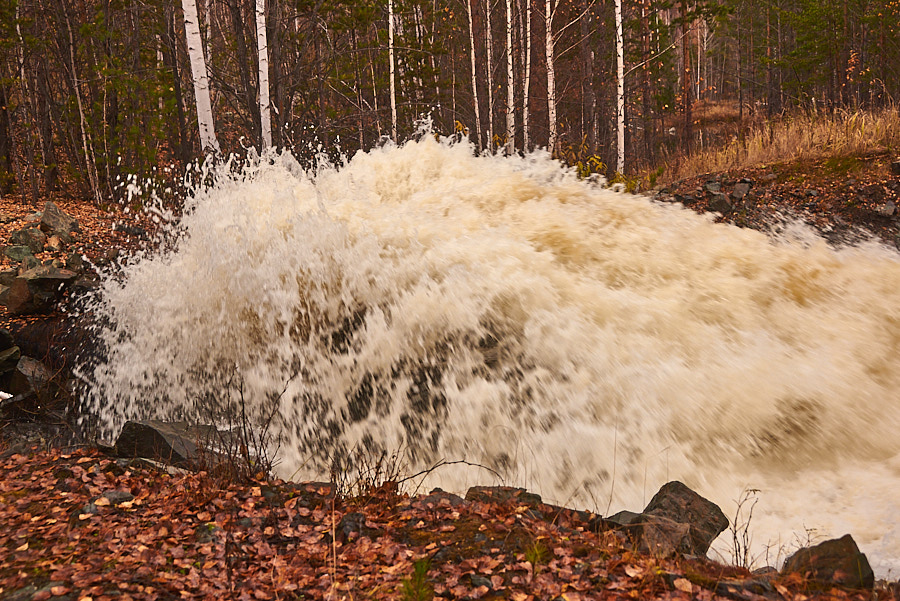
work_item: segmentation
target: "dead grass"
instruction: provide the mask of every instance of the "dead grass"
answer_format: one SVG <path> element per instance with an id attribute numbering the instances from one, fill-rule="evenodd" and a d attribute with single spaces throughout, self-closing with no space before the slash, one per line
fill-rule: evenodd
<path id="1" fill-rule="evenodd" d="M 839 111 L 829 114 L 819 111 L 800 112 L 771 121 L 751 125 L 741 137 L 736 133 L 726 145 L 697 151 L 690 156 L 674 153 L 664 158 L 665 169 L 659 181 L 666 183 L 706 173 L 738 169 L 747 169 L 771 164 L 821 160 L 827 158 L 869 156 L 897 152 L 900 148 L 900 109 L 892 107 L 875 111 Z"/>

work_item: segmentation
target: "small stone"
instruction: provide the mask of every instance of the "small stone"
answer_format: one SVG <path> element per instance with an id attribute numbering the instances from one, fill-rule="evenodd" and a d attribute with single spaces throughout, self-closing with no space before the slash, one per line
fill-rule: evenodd
<path id="1" fill-rule="evenodd" d="M 721 184 L 717 182 L 713 181 L 706 184 L 705 187 L 706 192 L 712 194 L 717 193 L 721 191 Z"/>
<path id="2" fill-rule="evenodd" d="M 17 277 L 18 273 L 17 269 L 13 268 L 8 269 L 0 270 L 0 285 L 6 286 L 10 286 L 15 278 Z"/>
<path id="3" fill-rule="evenodd" d="M 10 236 L 10 242 L 14 245 L 23 245 L 28 247 L 32 253 L 38 253 L 42 252 L 47 238 L 45 234 L 38 228 L 26 228 L 12 232 Z"/>
<path id="4" fill-rule="evenodd" d="M 891 163 L 891 174 L 894 176 L 900 176 L 900 160 L 896 160 Z"/>
<path id="5" fill-rule="evenodd" d="M 57 252 L 62 250 L 65 248 L 65 244 L 62 240 L 58 235 L 53 235 L 49 237 L 45 246 L 46 250 L 53 252 Z"/>

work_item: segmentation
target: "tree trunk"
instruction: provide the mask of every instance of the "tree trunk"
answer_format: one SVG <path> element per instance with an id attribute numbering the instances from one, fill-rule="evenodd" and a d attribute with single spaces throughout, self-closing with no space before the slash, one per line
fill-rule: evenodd
<path id="1" fill-rule="evenodd" d="M 265 149 L 272 146 L 271 127 L 271 119 L 269 93 L 268 50 L 266 23 L 266 0 L 256 0 L 256 19 L 257 41 L 259 76 L 258 74 L 260 124 L 261 132 L 261 148 Z"/>
<path id="2" fill-rule="evenodd" d="M 617 162 L 616 171 L 620 174 L 624 174 L 625 158 L 625 108 L 624 85 L 624 47 L 621 0 L 615 0 L 616 43 L 617 71 L 617 107 L 616 111 L 617 117 Z"/>
<path id="3" fill-rule="evenodd" d="M 185 28 L 188 52 L 190 57 L 198 120 L 201 153 L 220 152 L 220 148 L 216 137 L 209 93 L 209 85 L 197 13 L 195 0 L 181 0 L 184 13 Z"/>
<path id="4" fill-rule="evenodd" d="M 487 63 L 486 68 L 487 95 L 488 105 L 487 125 L 488 129 L 488 148 L 490 152 L 494 152 L 493 107 L 493 68 L 492 37 L 491 12 L 491 0 L 485 0 L 485 14 L 486 58 Z"/>
<path id="5" fill-rule="evenodd" d="M 591 42 L 591 11 L 586 10 L 580 19 L 581 39 L 579 43 L 583 73 L 581 86 L 582 90 L 582 137 L 587 140 L 587 145 L 591 154 L 596 153 L 597 141 L 593 125 L 596 114 L 596 97 L 594 87 L 594 53 Z"/>
<path id="6" fill-rule="evenodd" d="M 552 28 L 553 6 L 552 0 L 545 0 L 545 50 L 547 66 L 547 89 L 548 123 L 549 128 L 548 141 L 548 149 L 551 154 L 555 154 L 557 141 L 557 115 L 555 81 L 554 46 L 555 41 Z"/>
<path id="7" fill-rule="evenodd" d="M 396 94 L 395 69 L 394 25 L 393 1 L 388 0 L 388 22 L 389 44 L 389 68 L 390 84 L 391 126 L 391 137 L 396 144 L 398 140 L 397 121 Z"/>
<path id="8" fill-rule="evenodd" d="M 526 152 L 530 150 L 530 85 L 531 71 L 532 13 L 531 0 L 525 0 L 526 5 L 525 16 L 525 23 L 526 31 L 524 45 L 524 59 L 525 68 L 523 90 L 523 148 Z"/>
<path id="9" fill-rule="evenodd" d="M 512 154 L 515 150 L 515 112 L 514 89 L 513 51 L 512 40 L 512 13 L 511 0 L 506 0 L 506 27 L 507 81 L 506 131 L 507 139 L 506 150 L 507 154 Z"/>
<path id="10" fill-rule="evenodd" d="M 475 47 L 475 37 L 471 3 L 476 0 L 465 0 L 466 4 L 469 29 L 471 70 L 473 101 L 475 116 L 475 121 L 476 143 L 479 153 L 482 149 L 482 131 L 479 102 L 477 88 L 477 77 Z"/>
<path id="11" fill-rule="evenodd" d="M 250 59 L 244 30 L 246 18 L 238 0 L 229 0 L 227 4 L 231 15 L 233 32 L 235 37 L 235 44 L 238 72 L 243 90 L 243 100 L 250 116 L 250 127 L 253 131 L 253 138 L 261 139 L 261 125 L 259 107 L 256 101 L 258 90 L 251 77 Z"/>
<path id="12" fill-rule="evenodd" d="M 162 48 L 164 65 L 172 72 L 172 87 L 175 98 L 176 119 L 171 136 L 172 140 L 177 142 L 173 149 L 178 160 L 183 163 L 188 162 L 190 153 L 188 145 L 188 138 L 184 107 L 184 101 L 181 88 L 181 77 L 177 57 L 175 33 L 174 10 L 170 7 L 165 9 L 166 29 L 165 43 Z"/>
<path id="13" fill-rule="evenodd" d="M 682 36 L 682 79 L 683 147 L 684 153 L 690 153 L 692 146 L 693 129 L 692 112 L 692 85 L 690 41 L 690 34 L 691 25 L 688 14 L 687 0 L 681 0 Z"/>

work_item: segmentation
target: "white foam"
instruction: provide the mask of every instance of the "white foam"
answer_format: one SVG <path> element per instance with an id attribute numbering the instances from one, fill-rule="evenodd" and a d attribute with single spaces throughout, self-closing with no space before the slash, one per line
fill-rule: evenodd
<path id="1" fill-rule="evenodd" d="M 760 560 L 791 550 L 814 527 L 817 538 L 852 533 L 881 576 L 900 569 L 900 402 L 900 262 L 896 253 L 873 244 L 835 250 L 805 230 L 776 242 L 761 233 L 720 224 L 690 211 L 583 183 L 540 152 L 526 157 L 474 157 L 470 147 L 425 138 L 358 154 L 343 167 L 305 175 L 289 155 L 270 156 L 190 198 L 174 250 L 133 259 L 122 281 L 107 279 L 95 310 L 112 324 L 98 333 L 108 348 L 108 360 L 87 377 L 92 385 L 88 400 L 113 434 L 128 417 L 190 415 L 200 397 L 237 398 L 229 382 L 242 381 L 245 400 L 279 397 L 287 436 L 280 472 L 298 477 L 327 477 L 329 455 L 359 445 L 409 451 L 411 471 L 444 459 L 481 463 L 501 473 L 505 483 L 526 486 L 553 502 L 596 510 L 641 509 L 662 483 L 678 478 L 732 513 L 744 487 L 762 489 L 751 528 Z M 458 490 L 495 480 L 489 471 L 457 464 L 434 472 L 425 484 Z"/>

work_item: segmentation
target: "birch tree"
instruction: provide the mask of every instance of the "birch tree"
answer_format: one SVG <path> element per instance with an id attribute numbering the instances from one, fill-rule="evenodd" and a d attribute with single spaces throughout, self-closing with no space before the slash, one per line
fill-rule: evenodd
<path id="1" fill-rule="evenodd" d="M 475 34 L 474 29 L 471 3 L 476 0 L 465 0 L 466 5 L 469 29 L 472 88 L 476 127 L 476 142 L 478 150 L 482 151 L 482 142 L 481 133 L 482 131 L 477 86 L 477 77 L 475 47 Z"/>
<path id="2" fill-rule="evenodd" d="M 530 88 L 531 66 L 531 40 L 532 36 L 531 32 L 532 20 L 531 0 L 525 0 L 525 32 L 523 48 L 524 58 L 523 105 L 523 149 L 526 151 L 530 150 Z"/>
<path id="3" fill-rule="evenodd" d="M 195 0 L 182 0 L 182 6 L 184 14 L 185 29 L 188 51 L 190 59 L 197 111 L 201 150 L 202 153 L 221 152 L 215 133 L 210 97 L 206 65 Z"/>
<path id="4" fill-rule="evenodd" d="M 545 50 L 547 66 L 547 95 L 548 117 L 549 132 L 548 141 L 548 149 L 552 154 L 555 150 L 557 139 L 557 108 L 556 104 L 554 50 L 555 40 L 552 25 L 553 14 L 555 7 L 553 0 L 545 0 Z"/>
<path id="5" fill-rule="evenodd" d="M 269 95 L 269 85 L 268 50 L 266 26 L 266 0 L 256 0 L 256 18 L 257 40 L 259 74 L 258 78 L 259 86 L 259 103 L 261 130 L 261 145 L 263 149 L 272 147 L 271 128 L 271 119 Z"/>
<path id="6" fill-rule="evenodd" d="M 488 109 L 487 123 L 488 129 L 488 148 L 492 153 L 494 149 L 493 112 L 493 57 L 492 48 L 493 44 L 491 18 L 491 0 L 485 0 L 485 12 L 486 16 L 485 23 L 486 51 L 486 73 Z"/>
<path id="7" fill-rule="evenodd" d="M 512 40 L 512 15 L 511 0 L 506 0 L 506 44 L 507 66 L 507 95 L 506 118 L 506 131 L 507 139 L 506 150 L 508 154 L 512 154 L 515 149 L 515 114 L 514 91 L 513 53 Z"/>
<path id="8" fill-rule="evenodd" d="M 395 74 L 395 67 L 394 24 L 393 1 L 388 0 L 388 23 L 389 45 L 389 66 L 390 88 L 391 117 L 392 129 L 392 140 L 396 143 L 398 138 L 397 131 L 396 89 Z"/>
<path id="9" fill-rule="evenodd" d="M 617 122 L 617 162 L 616 171 L 621 174 L 624 174 L 625 149 L 625 110 L 624 87 L 624 43 L 621 0 L 615 0 L 616 49 L 617 67 L 617 106 L 616 110 Z"/>

